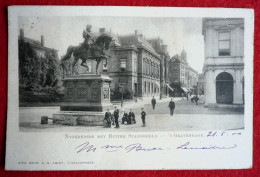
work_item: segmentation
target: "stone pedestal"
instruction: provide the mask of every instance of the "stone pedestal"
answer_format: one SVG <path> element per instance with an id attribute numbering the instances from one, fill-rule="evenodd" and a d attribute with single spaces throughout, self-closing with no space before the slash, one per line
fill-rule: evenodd
<path id="1" fill-rule="evenodd" d="M 74 125 L 86 125 L 90 126 L 99 125 L 103 125 L 104 114 L 107 109 L 112 109 L 113 105 L 110 102 L 110 83 L 112 79 L 105 75 L 95 74 L 84 74 L 80 75 L 74 76 L 69 76 L 64 79 L 65 95 L 65 103 L 62 104 L 60 108 L 61 112 L 53 115 L 53 123 L 57 124 Z"/>
<path id="2" fill-rule="evenodd" d="M 62 111 L 56 114 L 53 114 L 53 123 L 56 124 L 69 125 L 74 126 L 78 125 L 97 126 L 103 126 L 104 114 L 106 113 L 102 112 L 90 112 L 78 111 L 72 112 L 66 111 Z"/>

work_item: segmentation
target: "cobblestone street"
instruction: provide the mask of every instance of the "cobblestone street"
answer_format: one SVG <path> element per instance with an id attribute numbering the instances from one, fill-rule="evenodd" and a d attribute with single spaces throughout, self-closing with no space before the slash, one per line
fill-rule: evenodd
<path id="1" fill-rule="evenodd" d="M 20 131 L 34 131 L 73 132 L 96 131 L 110 131 L 114 132 L 119 131 L 177 131 L 216 130 L 244 129 L 244 116 L 242 110 L 217 108 L 205 108 L 201 102 L 197 105 L 189 100 L 178 98 L 173 98 L 176 104 L 176 108 L 173 116 L 170 117 L 168 105 L 170 98 L 167 98 L 162 100 L 158 100 L 154 111 L 149 101 L 149 100 L 141 102 L 135 102 L 126 104 L 122 110 L 128 111 L 132 108 L 136 116 L 137 123 L 130 125 L 120 125 L 120 129 L 110 128 L 104 128 L 100 126 L 91 127 L 81 126 L 76 126 L 54 125 L 51 122 L 47 125 L 41 125 L 40 122 L 41 116 L 44 115 L 51 117 L 53 113 L 59 112 L 59 107 L 20 107 Z M 141 127 L 142 123 L 140 115 L 140 108 L 143 106 L 147 114 L 146 121 L 147 122 L 146 127 Z M 121 124 L 121 115 L 119 120 Z"/>

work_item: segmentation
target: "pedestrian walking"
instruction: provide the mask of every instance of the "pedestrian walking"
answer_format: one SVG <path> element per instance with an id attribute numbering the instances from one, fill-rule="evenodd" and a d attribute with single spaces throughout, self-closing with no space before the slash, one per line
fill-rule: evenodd
<path id="1" fill-rule="evenodd" d="M 170 114 L 172 117 L 174 112 L 175 106 L 175 104 L 173 100 L 172 99 L 171 97 L 171 101 L 170 101 L 168 106 L 170 109 Z"/>
<path id="2" fill-rule="evenodd" d="M 114 128 L 119 128 L 118 117 L 119 119 L 119 111 L 115 105 L 114 115 L 116 127 Z"/>
<path id="3" fill-rule="evenodd" d="M 110 111 L 109 110 L 108 108 L 107 111 L 105 114 L 105 121 L 107 122 L 107 126 L 105 127 L 111 128 L 111 120 L 112 116 Z"/>
<path id="4" fill-rule="evenodd" d="M 128 115 L 124 110 L 123 112 L 122 123 L 120 124 L 125 124 L 123 123 L 129 121 L 127 120 L 128 118 Z"/>
<path id="5" fill-rule="evenodd" d="M 129 115 L 129 120 L 130 118 L 131 123 L 136 124 L 135 115 L 132 110 L 131 108 L 130 111 L 128 115 Z"/>
<path id="6" fill-rule="evenodd" d="M 146 125 L 145 119 L 146 115 L 146 113 L 142 107 L 141 109 L 141 113 L 142 123 L 143 123 L 142 127 L 145 127 Z"/>
<path id="7" fill-rule="evenodd" d="M 187 100 L 188 102 L 189 95 L 188 97 L 189 93 L 186 94 Z"/>
<path id="8" fill-rule="evenodd" d="M 154 95 L 151 101 L 153 109 L 155 109 L 156 101 L 156 99 L 154 97 Z"/>

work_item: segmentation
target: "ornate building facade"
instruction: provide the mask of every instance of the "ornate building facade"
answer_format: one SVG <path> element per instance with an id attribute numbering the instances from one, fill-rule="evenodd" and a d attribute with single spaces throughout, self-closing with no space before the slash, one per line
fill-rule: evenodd
<path id="1" fill-rule="evenodd" d="M 110 45 L 110 49 L 107 51 L 107 55 L 110 56 L 110 59 L 106 61 L 104 60 L 102 64 L 99 65 L 99 72 L 103 74 L 108 74 L 113 81 L 111 83 L 111 90 L 120 86 L 126 88 L 133 91 L 133 96 L 143 98 L 143 97 L 160 96 L 160 75 L 161 59 L 159 54 L 155 50 L 149 42 L 145 39 L 143 35 L 136 30 L 134 34 L 120 36 L 112 34 L 111 31 L 107 32 L 102 28 L 99 33 L 108 33 L 113 36 L 113 40 Z M 95 61 L 90 65 L 95 66 Z"/>
<path id="2" fill-rule="evenodd" d="M 234 18 L 230 18 L 226 19 L 222 18 L 203 18 L 202 34 L 204 35 L 205 49 L 205 59 L 203 72 L 205 77 L 205 106 L 220 104 L 224 104 L 243 105 L 244 103 L 244 35 L 244 19 Z"/>
<path id="3" fill-rule="evenodd" d="M 166 97 L 169 95 L 169 90 L 173 90 L 172 89 L 169 85 L 168 70 L 168 64 L 170 57 L 168 53 L 167 48 L 168 46 L 163 44 L 163 42 L 159 37 L 157 38 L 148 40 L 151 44 L 152 46 L 155 50 L 160 56 L 160 96 L 161 98 Z"/>

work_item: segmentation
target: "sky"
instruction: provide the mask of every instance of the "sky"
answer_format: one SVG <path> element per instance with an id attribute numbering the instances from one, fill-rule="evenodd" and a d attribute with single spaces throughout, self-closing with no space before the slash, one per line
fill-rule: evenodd
<path id="1" fill-rule="evenodd" d="M 204 39 L 202 33 L 202 18 L 184 18 L 162 17 L 99 17 L 82 16 L 78 17 L 19 17 L 19 29 L 23 28 L 26 37 L 41 41 L 39 36 L 44 35 L 46 47 L 58 49 L 59 56 L 65 55 L 68 45 L 78 45 L 83 42 L 82 34 L 87 24 L 92 24 L 92 33 L 98 33 L 99 28 L 106 28 L 106 32 L 110 30 L 115 34 L 121 35 L 134 34 L 135 30 L 142 34 L 147 39 L 160 37 L 163 41 L 164 44 L 168 45 L 168 52 L 171 57 L 177 54 L 180 54 L 184 47 L 187 53 L 187 60 L 191 67 L 192 67 L 200 73 L 202 72 L 204 60 Z"/>

